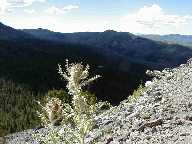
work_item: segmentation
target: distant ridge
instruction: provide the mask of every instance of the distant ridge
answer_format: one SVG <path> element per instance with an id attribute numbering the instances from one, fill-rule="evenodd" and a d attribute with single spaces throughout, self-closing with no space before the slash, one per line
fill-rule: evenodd
<path id="1" fill-rule="evenodd" d="M 20 30 L 17 30 L 11 27 L 7 26 L 0 22 L 0 39 L 3 40 L 17 40 L 26 39 L 30 39 L 34 38 L 33 36 Z"/>
<path id="2" fill-rule="evenodd" d="M 40 29 L 31 29 L 27 30 L 23 30 L 23 31 L 32 35 L 40 39 L 64 43 L 80 44 L 89 46 L 94 47 L 99 52 L 109 57 L 121 57 L 125 63 L 128 61 L 134 62 L 142 64 L 147 65 L 156 69 L 160 69 L 166 67 L 173 67 L 186 62 L 186 60 L 192 57 L 192 50 L 187 47 L 181 45 L 175 44 L 169 44 L 158 42 L 139 36 L 126 32 L 117 32 L 113 30 L 107 30 L 103 32 L 87 32 L 69 33 L 65 33 L 53 32 L 48 30 Z"/>
<path id="3" fill-rule="evenodd" d="M 162 35 L 158 35 L 151 34 L 147 35 L 139 35 L 145 38 L 151 39 L 152 40 L 159 41 L 171 44 L 178 44 L 192 48 L 192 35 L 186 35 L 176 34 Z"/>

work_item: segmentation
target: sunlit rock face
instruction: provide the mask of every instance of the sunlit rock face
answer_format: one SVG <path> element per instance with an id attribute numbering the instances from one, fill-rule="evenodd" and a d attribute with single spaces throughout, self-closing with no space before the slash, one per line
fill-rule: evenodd
<path id="1" fill-rule="evenodd" d="M 192 60 L 189 60 L 187 64 L 180 65 L 178 68 L 170 69 L 166 69 L 160 72 L 161 71 L 147 72 L 151 75 L 156 77 L 150 82 L 146 82 L 147 89 L 137 100 L 133 102 L 127 101 L 121 103 L 118 107 L 111 110 L 108 115 L 98 118 L 100 122 L 100 127 L 113 127 L 113 132 L 102 140 L 104 141 L 111 140 L 111 143 L 140 143 L 138 144 L 149 143 L 189 143 L 192 139 L 192 88 L 191 84 L 192 80 Z"/>

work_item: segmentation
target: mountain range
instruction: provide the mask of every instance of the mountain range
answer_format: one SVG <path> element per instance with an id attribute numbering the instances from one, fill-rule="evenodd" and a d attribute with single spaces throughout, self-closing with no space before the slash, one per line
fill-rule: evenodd
<path id="1" fill-rule="evenodd" d="M 183 62 L 192 55 L 191 50 L 187 47 L 176 44 L 167 44 L 158 42 L 137 36 L 130 33 L 124 32 L 117 32 L 112 30 L 108 30 L 104 32 L 92 32 L 70 33 L 58 33 L 43 29 L 38 29 L 32 30 L 22 30 L 36 37 L 44 40 L 48 40 L 56 42 L 62 42 L 66 43 L 79 44 L 95 47 L 94 51 L 95 50 L 99 51 L 99 52 L 109 56 L 109 57 L 118 56 L 124 59 L 129 62 L 136 62 L 142 64 L 149 65 L 149 66 L 157 69 L 166 67 L 170 67 L 175 66 Z"/>
<path id="2" fill-rule="evenodd" d="M 57 64 L 60 63 L 64 64 L 65 59 L 69 59 L 70 62 L 81 62 L 90 64 L 92 68 L 92 74 L 99 73 L 102 77 L 96 84 L 91 87 L 88 87 L 91 91 L 95 93 L 98 98 L 103 100 L 107 100 L 114 104 L 120 102 L 131 93 L 141 83 L 149 79 L 145 74 L 146 69 L 156 69 L 160 70 L 167 67 L 174 67 L 186 62 L 190 58 L 192 57 L 192 50 L 188 47 L 176 44 L 168 44 L 151 40 L 125 32 L 117 32 L 112 30 L 108 30 L 103 32 L 92 32 L 70 33 L 61 33 L 39 28 L 40 29 L 17 30 L 1 23 L 0 24 L 0 77 L 3 78 L 10 79 L 19 83 L 22 83 L 27 85 L 35 91 L 46 91 L 49 89 L 56 88 L 56 89 L 64 87 L 63 81 L 60 78 L 57 73 Z"/>
<path id="3" fill-rule="evenodd" d="M 159 41 L 171 44 L 178 44 L 192 48 L 192 35 L 185 35 L 175 34 L 163 35 L 159 35 L 149 34 L 147 35 L 139 35 L 142 37 L 157 41 Z"/>

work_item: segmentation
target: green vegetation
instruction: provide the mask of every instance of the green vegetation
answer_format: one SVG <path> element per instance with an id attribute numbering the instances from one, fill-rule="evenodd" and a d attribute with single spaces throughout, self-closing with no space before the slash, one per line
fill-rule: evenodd
<path id="1" fill-rule="evenodd" d="M 39 124 L 39 120 L 36 114 L 37 108 L 38 107 L 36 102 L 34 101 L 37 100 L 37 96 L 34 95 L 29 91 L 17 85 L 10 81 L 6 81 L 1 79 L 0 82 L 0 136 L 5 134 L 3 133 L 7 133 L 21 131 L 25 129 L 32 128 L 33 128 Z"/>
<path id="2" fill-rule="evenodd" d="M 132 101 L 138 100 L 137 99 L 138 97 L 142 95 L 141 94 L 147 90 L 146 86 L 145 88 L 142 84 L 140 84 L 137 89 L 133 91 L 132 95 L 130 95 L 128 99 Z"/>
<path id="3" fill-rule="evenodd" d="M 5 142 L 5 137 L 7 133 L 8 132 L 4 129 L 0 129 L 0 144 L 4 144 Z"/>
<path id="4" fill-rule="evenodd" d="M 50 90 L 48 91 L 46 97 L 45 95 L 46 100 L 48 98 L 54 97 L 55 98 L 59 98 L 62 102 L 63 103 L 70 103 L 71 101 L 70 96 L 65 90 L 61 89 L 60 90 L 52 89 L 54 90 Z"/>
<path id="5" fill-rule="evenodd" d="M 62 89 L 58 90 L 49 90 L 45 96 L 43 96 L 39 94 L 34 94 L 29 90 L 23 86 L 16 84 L 11 81 L 7 81 L 2 79 L 0 79 L 0 103 L 1 101 L 0 108 L 0 137 L 3 136 L 8 133 L 16 132 L 25 130 L 30 128 L 34 128 L 40 126 L 40 122 L 41 122 L 36 112 L 40 108 L 36 101 L 42 101 L 40 102 L 44 103 L 49 102 L 48 97 L 56 98 L 60 98 L 62 102 L 68 103 L 70 102 L 69 95 L 63 90 Z"/>

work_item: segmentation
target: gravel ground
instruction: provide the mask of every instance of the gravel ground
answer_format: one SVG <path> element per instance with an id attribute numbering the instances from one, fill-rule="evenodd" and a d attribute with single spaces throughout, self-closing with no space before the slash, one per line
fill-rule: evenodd
<path id="1" fill-rule="evenodd" d="M 160 71 L 146 72 L 149 74 L 155 76 L 152 81 L 146 83 L 147 89 L 141 96 L 136 99 L 129 99 L 124 101 L 118 106 L 112 108 L 96 118 L 98 128 L 93 129 L 86 138 L 86 142 L 89 143 L 90 140 L 98 135 L 101 130 L 106 129 L 110 129 L 109 133 L 105 134 L 99 141 L 99 143 L 110 144 L 165 144 L 192 144 L 192 60 L 189 60 L 187 64 L 183 64 L 177 68 L 171 69 L 166 69 L 161 72 Z M 7 144 L 39 144 L 30 136 L 35 132 L 45 133 L 48 131 L 45 129 L 41 129 L 39 130 L 29 130 L 24 132 L 18 133 L 7 136 Z"/>

